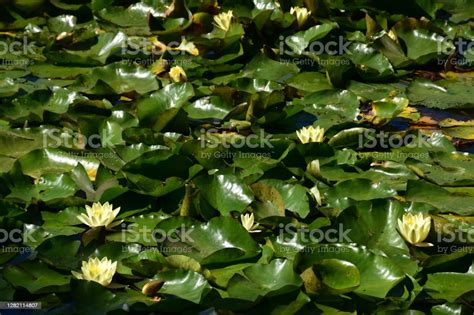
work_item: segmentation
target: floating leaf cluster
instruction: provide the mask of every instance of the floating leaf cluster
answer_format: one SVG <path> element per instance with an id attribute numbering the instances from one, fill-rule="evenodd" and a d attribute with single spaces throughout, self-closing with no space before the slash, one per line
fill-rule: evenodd
<path id="1" fill-rule="evenodd" d="M 0 301 L 37 301 L 45 314 L 193 314 L 203 311 L 209 314 L 469 314 L 474 311 L 474 238 L 473 74 L 474 2 L 462 0 L 288 0 L 141 0 L 0 0 L 0 283 Z"/>

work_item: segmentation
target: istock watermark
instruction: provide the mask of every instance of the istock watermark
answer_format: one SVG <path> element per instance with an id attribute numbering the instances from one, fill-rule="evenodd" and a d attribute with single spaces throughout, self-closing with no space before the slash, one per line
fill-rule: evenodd
<path id="1" fill-rule="evenodd" d="M 372 149 L 377 147 L 385 149 L 406 147 L 410 148 L 414 148 L 431 147 L 427 141 L 428 137 L 425 136 L 419 133 L 417 134 L 406 134 L 392 133 L 381 131 L 374 129 L 366 129 L 364 132 L 359 134 L 358 140 L 358 144 L 359 148 L 365 148 Z"/>
<path id="2" fill-rule="evenodd" d="M 111 133 L 102 136 L 98 134 L 92 134 L 87 136 L 79 132 L 72 131 L 68 132 L 58 129 L 51 129 L 43 132 L 43 147 L 59 148 L 60 147 L 71 147 L 84 148 L 87 146 L 93 149 L 96 149 L 102 147 L 114 147 L 113 136 Z"/>
<path id="3" fill-rule="evenodd" d="M 452 223 L 444 223 L 441 227 L 436 233 L 436 240 L 438 245 L 436 246 L 436 252 L 444 254 L 453 253 L 463 253 L 470 254 L 474 253 L 474 227 L 466 226 L 461 228 Z M 445 246 L 439 245 L 440 244 L 450 244 L 452 245 Z"/>
<path id="4" fill-rule="evenodd" d="M 30 246 L 19 246 L 26 242 L 36 243 L 36 239 L 32 235 L 30 230 L 25 228 L 24 226 L 23 230 L 18 228 L 12 229 L 11 230 L 0 228 L 0 253 L 16 253 L 18 254 L 31 253 L 33 250 Z"/>
<path id="5" fill-rule="evenodd" d="M 437 241 L 439 242 L 450 243 L 454 242 L 474 244 L 474 228 L 470 227 L 468 228 L 461 229 L 457 227 L 452 223 L 448 223 L 443 225 L 441 229 L 437 234 Z"/>
<path id="6" fill-rule="evenodd" d="M 36 242 L 35 238 L 32 236 L 30 230 L 29 230 L 25 228 L 23 230 L 18 228 L 13 229 L 9 230 L 1 228 L 0 231 L 0 243 L 1 243 L 9 242 L 19 244 L 25 241 L 25 240 L 31 242 Z"/>
<path id="7" fill-rule="evenodd" d="M 440 40 L 437 41 L 437 48 L 438 52 L 442 54 L 449 55 L 455 52 L 458 52 L 463 55 L 467 52 L 471 52 L 470 53 L 474 52 L 474 41 L 466 40 L 462 38 L 457 38 L 451 41 L 449 38 L 445 37 L 440 37 Z"/>
<path id="8" fill-rule="evenodd" d="M 121 50 L 122 54 L 125 54 L 133 56 L 142 55 L 148 55 L 160 56 L 167 53 L 173 56 L 182 55 L 187 53 L 196 54 L 197 52 L 196 48 L 192 42 L 186 42 L 185 36 L 181 36 L 181 41 L 172 41 L 165 43 L 159 41 L 153 38 L 137 37 L 128 37 L 122 44 Z"/>
<path id="9" fill-rule="evenodd" d="M 21 55 L 32 55 L 36 53 L 34 49 L 36 42 L 34 41 L 30 41 L 25 35 L 22 39 L 18 40 L 0 40 L 0 56 L 8 54 L 20 56 Z"/>
<path id="10" fill-rule="evenodd" d="M 468 55 L 473 56 L 474 54 L 474 41 L 466 40 L 462 38 L 458 38 L 451 40 L 446 37 L 440 37 L 442 39 L 437 41 L 437 50 L 439 55 L 450 56 L 446 58 L 438 58 L 437 63 L 438 65 L 448 67 L 469 67 L 472 63 L 472 57 L 467 57 Z"/>
<path id="11" fill-rule="evenodd" d="M 279 239 L 286 241 L 293 239 L 296 235 L 304 243 L 353 243 L 353 242 L 348 235 L 353 229 L 345 229 L 342 223 L 339 224 L 337 230 L 336 228 L 318 229 L 310 229 L 307 227 L 299 227 L 293 223 L 287 224 L 279 223 L 279 231 L 278 235 Z"/>
<path id="12" fill-rule="evenodd" d="M 237 134 L 234 132 L 221 132 L 217 129 L 206 129 L 202 128 L 200 131 L 199 137 L 201 148 L 215 148 L 222 147 L 226 149 L 234 148 L 239 149 L 246 147 L 251 149 L 262 148 L 274 148 L 270 141 L 272 136 L 264 133 L 263 129 L 260 129 L 259 134 L 253 134 L 245 136 L 243 135 Z"/>
<path id="13" fill-rule="evenodd" d="M 338 55 L 343 55 L 349 53 L 349 47 L 352 43 L 351 41 L 347 41 L 343 36 L 338 36 L 336 40 L 322 41 L 314 41 L 310 43 L 303 51 L 296 51 L 299 49 L 296 48 L 299 44 L 300 39 L 294 36 L 287 36 L 289 37 L 279 36 L 279 49 L 280 55 L 295 56 L 301 55 L 302 52 L 311 53 L 317 55 L 321 55 L 326 54 L 331 56 Z"/>
<path id="14" fill-rule="evenodd" d="M 188 228 L 182 223 L 178 228 L 168 230 L 157 228 L 153 229 L 133 223 L 128 225 L 126 223 L 122 223 L 121 242 L 125 244 L 132 242 L 141 245 L 140 252 L 147 251 L 156 251 L 165 254 L 179 254 L 190 253 L 193 249 L 192 245 L 194 242 L 190 235 L 192 229 Z M 128 247 L 124 245 L 121 249 L 125 252 L 128 252 Z"/>
<path id="15" fill-rule="evenodd" d="M 152 229 L 145 226 L 139 226 L 133 223 L 128 225 L 122 222 L 121 241 L 125 243 L 128 242 L 138 242 L 143 241 L 147 243 L 161 243 L 165 242 L 176 243 L 187 243 L 189 244 L 194 242 L 190 235 L 191 229 L 188 228 L 183 224 L 178 228 L 172 230 L 156 229 Z"/>

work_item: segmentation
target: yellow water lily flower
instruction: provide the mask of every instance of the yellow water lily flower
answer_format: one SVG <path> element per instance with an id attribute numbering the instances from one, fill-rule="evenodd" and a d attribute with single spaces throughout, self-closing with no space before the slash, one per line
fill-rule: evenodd
<path id="1" fill-rule="evenodd" d="M 97 258 L 91 258 L 87 261 L 83 261 L 81 271 L 83 273 L 72 271 L 73 276 L 74 276 L 78 279 L 92 281 L 99 283 L 103 286 L 108 286 L 112 281 L 112 279 L 116 271 L 117 262 L 113 262 L 106 257 L 105 257 L 100 260 Z"/>
<path id="2" fill-rule="evenodd" d="M 173 50 L 175 50 L 184 51 L 189 53 L 190 54 L 195 56 L 199 55 L 199 50 L 198 50 L 193 42 L 189 42 L 185 39 L 183 39 L 179 46 Z"/>
<path id="3" fill-rule="evenodd" d="M 113 211 L 113 206 L 107 202 L 103 204 L 96 202 L 98 203 L 93 203 L 92 207 L 87 205 L 85 206 L 87 214 L 83 213 L 77 216 L 79 220 L 90 227 L 97 227 L 104 226 L 109 228 L 117 225 L 121 223 L 121 221 L 119 221 L 112 223 L 120 211 L 120 206 Z"/>
<path id="4" fill-rule="evenodd" d="M 230 29 L 230 27 L 232 20 L 233 16 L 233 12 L 232 10 L 226 11 L 228 12 L 217 14 L 219 15 L 214 16 L 214 25 L 222 30 L 226 32 Z"/>
<path id="5" fill-rule="evenodd" d="M 408 213 L 403 215 L 402 220 L 398 219 L 398 229 L 403 238 L 411 244 L 418 246 L 423 246 L 427 244 L 422 243 L 427 237 L 429 233 L 431 226 L 431 218 L 428 214 L 428 217 L 421 213 L 415 214 Z"/>
<path id="6" fill-rule="evenodd" d="M 322 142 L 324 139 L 324 135 L 325 129 L 318 126 L 315 128 L 312 126 L 308 127 L 304 127 L 296 132 L 299 139 L 303 144 L 311 142 Z"/>
<path id="7" fill-rule="evenodd" d="M 303 26 L 311 14 L 311 10 L 310 12 L 307 8 L 301 7 L 291 7 L 290 11 L 290 15 L 291 14 L 296 16 L 297 23 L 299 28 L 300 27 Z"/>
<path id="8" fill-rule="evenodd" d="M 242 225 L 248 232 L 252 233 L 256 233 L 262 231 L 260 230 L 256 230 L 256 229 L 259 225 L 258 223 L 254 224 L 254 214 L 253 213 L 249 214 L 241 215 L 241 217 L 240 217 Z"/>
<path id="9" fill-rule="evenodd" d="M 187 76 L 184 70 L 181 66 L 174 66 L 176 67 L 172 67 L 169 72 L 170 78 L 175 82 L 182 82 L 187 80 Z"/>

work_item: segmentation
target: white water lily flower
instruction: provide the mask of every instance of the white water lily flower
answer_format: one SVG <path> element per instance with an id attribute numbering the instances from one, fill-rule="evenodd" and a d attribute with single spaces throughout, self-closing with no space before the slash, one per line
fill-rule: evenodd
<path id="1" fill-rule="evenodd" d="M 215 16 L 214 17 L 214 25 L 222 30 L 226 32 L 230 29 L 230 27 L 232 20 L 233 16 L 233 12 L 234 11 L 230 10 L 225 13 L 221 13 Z"/>
<path id="2" fill-rule="evenodd" d="M 112 281 L 112 279 L 116 271 L 117 262 L 113 262 L 106 257 L 105 257 L 100 260 L 97 258 L 91 258 L 87 261 L 83 261 L 81 269 L 82 273 L 72 271 L 73 276 L 74 276 L 78 279 L 92 281 L 99 283 L 103 286 L 108 286 Z"/>
<path id="3" fill-rule="evenodd" d="M 109 227 L 113 227 L 121 223 L 121 221 L 116 222 L 112 223 L 120 211 L 120 207 L 114 210 L 112 205 L 107 202 L 103 204 L 96 202 L 98 203 L 93 203 L 92 207 L 87 205 L 85 206 L 87 214 L 83 213 L 77 216 L 79 220 L 90 227 L 98 227 L 102 226 Z"/>
<path id="4" fill-rule="evenodd" d="M 187 80 L 187 76 L 184 70 L 181 66 L 174 66 L 176 67 L 172 67 L 169 72 L 170 78 L 175 82 L 182 82 Z"/>
<path id="5" fill-rule="evenodd" d="M 185 39 L 183 39 L 179 46 L 176 48 L 174 49 L 176 50 L 189 52 L 188 53 L 195 56 L 199 55 L 199 50 L 198 50 L 193 42 L 189 42 Z"/>
<path id="6" fill-rule="evenodd" d="M 416 246 L 421 246 L 432 245 L 430 244 L 421 243 L 427 238 L 431 227 L 431 216 L 425 216 L 421 213 L 415 214 L 408 213 L 403 215 L 402 220 L 398 219 L 398 228 L 400 233 L 404 238 L 408 242 Z"/>
<path id="7" fill-rule="evenodd" d="M 262 231 L 260 230 L 256 230 L 256 229 L 259 225 L 258 223 L 254 224 L 254 214 L 252 213 L 250 214 L 241 215 L 241 219 L 242 225 L 248 232 L 252 233 L 256 233 Z"/>
<path id="8" fill-rule="evenodd" d="M 297 21 L 298 27 L 301 27 L 306 22 L 309 17 L 311 13 L 307 8 L 301 7 L 291 7 L 290 12 L 290 14 L 295 15 Z"/>
<path id="9" fill-rule="evenodd" d="M 304 127 L 296 132 L 297 135 L 301 143 L 305 144 L 311 142 L 322 142 L 324 139 L 324 135 L 325 129 L 318 126 L 315 128 L 312 126 L 308 127 Z"/>

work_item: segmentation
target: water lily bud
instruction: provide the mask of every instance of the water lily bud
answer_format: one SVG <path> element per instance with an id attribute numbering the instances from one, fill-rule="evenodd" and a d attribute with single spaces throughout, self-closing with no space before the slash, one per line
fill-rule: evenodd
<path id="1" fill-rule="evenodd" d="M 144 285 L 142 289 L 142 293 L 145 295 L 155 295 L 158 290 L 163 286 L 164 282 L 160 280 L 152 280 Z"/>
<path id="2" fill-rule="evenodd" d="M 324 132 L 325 132 L 324 128 L 321 128 L 318 126 L 315 128 L 311 126 L 309 127 L 304 127 L 296 132 L 297 135 L 300 141 L 304 144 L 312 142 L 322 142 L 324 139 Z"/>
<path id="3" fill-rule="evenodd" d="M 431 216 L 424 216 L 421 212 L 415 215 L 408 213 L 403 215 L 402 220 L 398 219 L 398 228 L 400 233 L 406 241 L 416 246 L 423 245 L 423 241 L 427 238 L 431 227 Z"/>
<path id="4" fill-rule="evenodd" d="M 96 202 L 91 207 L 87 205 L 85 206 L 87 214 L 83 213 L 77 216 L 79 220 L 90 227 L 101 227 L 99 226 L 111 227 L 115 226 L 121 223 L 123 221 L 119 221 L 112 224 L 112 223 L 120 211 L 120 207 L 113 210 L 113 206 L 107 202 L 103 204 Z"/>
<path id="5" fill-rule="evenodd" d="M 91 258 L 87 261 L 83 261 L 81 269 L 82 273 L 72 271 L 72 274 L 78 279 L 92 281 L 99 283 L 103 286 L 108 286 L 112 281 L 112 279 L 116 271 L 117 262 L 113 262 L 106 257 L 105 257 L 100 260 L 97 258 Z"/>
<path id="6" fill-rule="evenodd" d="M 298 27 L 302 27 L 305 23 L 311 14 L 311 10 L 310 12 L 307 8 L 297 7 L 291 7 L 290 12 L 291 14 L 296 16 Z"/>
<path id="7" fill-rule="evenodd" d="M 318 177 L 320 176 L 320 164 L 318 159 L 311 161 L 307 166 L 307 171 L 312 175 Z"/>
<path id="8" fill-rule="evenodd" d="M 97 168 L 86 168 L 87 174 L 89 178 L 91 181 L 95 181 L 97 173 Z"/>
<path id="9" fill-rule="evenodd" d="M 100 164 L 88 162 L 81 162 L 88 176 L 91 181 L 95 181 L 96 178 L 99 165 Z"/>
<path id="10" fill-rule="evenodd" d="M 318 206 L 321 206 L 322 204 L 322 200 L 320 192 L 316 185 L 310 189 L 310 192 L 315 199 L 317 203 Z"/>

